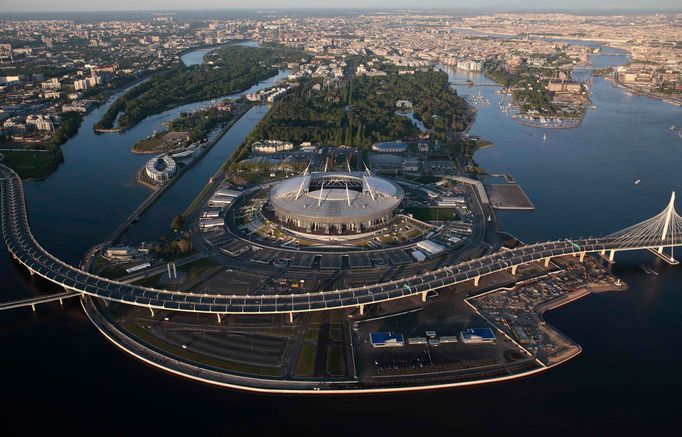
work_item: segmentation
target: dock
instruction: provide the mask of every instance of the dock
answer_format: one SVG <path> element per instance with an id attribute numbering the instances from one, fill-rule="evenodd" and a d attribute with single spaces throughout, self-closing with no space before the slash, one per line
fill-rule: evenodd
<path id="1" fill-rule="evenodd" d="M 493 208 L 501 210 L 535 210 L 534 204 L 530 200 L 522 188 L 517 183 L 508 183 L 506 184 L 492 184 L 487 186 L 487 191 L 489 192 L 490 202 Z"/>

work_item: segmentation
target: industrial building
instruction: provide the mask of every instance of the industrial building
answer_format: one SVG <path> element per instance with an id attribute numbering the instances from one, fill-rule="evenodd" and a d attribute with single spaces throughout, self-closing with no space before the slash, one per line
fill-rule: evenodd
<path id="1" fill-rule="evenodd" d="M 402 334 L 390 332 L 374 332 L 370 334 L 370 341 L 373 347 L 399 347 L 405 344 L 404 336 Z"/>
<path id="2" fill-rule="evenodd" d="M 436 256 L 441 254 L 445 252 L 445 247 L 439 244 L 427 239 L 417 243 L 417 247 L 420 251 L 425 252 L 430 256 Z"/>
<path id="3" fill-rule="evenodd" d="M 200 228 L 202 232 L 205 232 L 222 228 L 224 225 L 224 218 L 212 218 L 210 219 L 202 220 L 200 223 Z"/>
<path id="4" fill-rule="evenodd" d="M 470 328 L 460 332 L 460 338 L 462 343 L 469 344 L 494 343 L 496 339 L 494 332 L 489 328 Z"/>
<path id="5" fill-rule="evenodd" d="M 218 189 L 211 198 L 208 203 L 209 206 L 215 208 L 224 208 L 230 206 L 242 193 L 238 191 L 226 189 Z"/>

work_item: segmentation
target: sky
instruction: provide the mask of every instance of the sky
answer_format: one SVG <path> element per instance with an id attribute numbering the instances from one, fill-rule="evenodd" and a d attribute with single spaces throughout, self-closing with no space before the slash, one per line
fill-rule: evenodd
<path id="1" fill-rule="evenodd" d="M 678 10 L 682 11 L 682 2 L 677 0 L 572 0 L 561 2 L 542 0 L 387 0 L 235 0 L 90 0 L 86 2 L 82 0 L 0 0 L 2 12 L 50 12 L 73 11 L 108 11 L 210 9 L 256 9 L 260 8 L 277 9 L 303 8 L 374 9 L 416 8 L 457 9 L 492 11 L 536 10 L 541 11 L 551 10 L 580 11 L 592 10 L 622 12 L 637 10 L 643 11 Z"/>

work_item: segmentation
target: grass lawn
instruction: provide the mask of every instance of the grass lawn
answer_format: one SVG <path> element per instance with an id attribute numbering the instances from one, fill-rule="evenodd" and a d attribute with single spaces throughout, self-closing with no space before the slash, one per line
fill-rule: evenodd
<path id="1" fill-rule="evenodd" d="M 338 344 L 330 344 L 328 348 L 327 355 L 327 373 L 332 376 L 342 376 L 346 374 L 345 367 L 345 363 L 342 345 Z"/>
<path id="2" fill-rule="evenodd" d="M 299 355 L 294 373 L 295 376 L 312 376 L 314 375 L 316 360 L 317 344 L 311 344 L 307 343 L 303 345 L 303 346 Z"/>
<path id="3" fill-rule="evenodd" d="M 114 263 L 107 267 L 102 271 L 100 273 L 101 276 L 114 279 L 127 275 L 126 269 L 138 265 L 142 264 L 146 261 L 134 260 L 134 261 L 122 263 Z"/>
<path id="4" fill-rule="evenodd" d="M 178 270 L 184 271 L 188 274 L 187 280 L 190 281 L 194 280 L 200 277 L 201 275 L 210 270 L 220 266 L 220 265 L 214 262 L 209 258 L 203 258 L 196 261 L 190 263 L 183 266 L 178 267 Z"/>
<path id="5" fill-rule="evenodd" d="M 308 326 L 305 336 L 305 341 L 315 342 L 316 343 L 318 338 L 319 332 L 319 326 Z"/>
<path id="6" fill-rule="evenodd" d="M 412 214 L 413 218 L 423 221 L 443 221 L 458 220 L 459 218 L 454 208 L 437 208 L 415 207 L 409 207 L 404 209 L 406 213 Z"/>
<path id="7" fill-rule="evenodd" d="M 234 362 L 205 355 L 190 350 L 184 349 L 180 346 L 168 342 L 155 336 L 151 333 L 138 325 L 133 323 L 126 323 L 122 327 L 142 341 L 159 350 L 195 363 L 229 371 L 266 376 L 276 376 L 280 374 L 279 369 Z"/>
<path id="8" fill-rule="evenodd" d="M 343 326 L 339 324 L 331 324 L 329 332 L 329 336 L 330 340 L 337 342 L 342 342 L 343 340 Z"/>
<path id="9" fill-rule="evenodd" d="M 61 155 L 59 151 L 55 152 L 49 151 L 42 152 L 28 151 L 3 151 L 0 148 L 0 152 L 4 157 L 1 163 L 13 169 L 21 178 L 39 178 L 44 177 L 51 173 L 61 161 Z"/>
<path id="10" fill-rule="evenodd" d="M 143 278 L 133 282 L 136 285 L 147 287 L 156 288 L 162 288 L 164 287 L 160 285 L 160 281 L 161 277 L 165 272 L 164 272 L 153 276 L 145 278 Z"/>
<path id="11" fill-rule="evenodd" d="M 257 184 L 267 182 L 275 179 L 282 178 L 286 176 L 285 172 L 266 171 L 264 172 L 239 172 L 234 175 L 242 179 L 247 183 L 252 184 Z M 276 175 L 273 177 L 270 175 L 274 173 Z"/>
<path id="12" fill-rule="evenodd" d="M 161 136 L 151 136 L 153 137 L 143 139 L 139 141 L 132 146 L 132 151 L 140 153 L 150 153 L 163 151 L 169 148 L 167 144 L 163 140 Z"/>

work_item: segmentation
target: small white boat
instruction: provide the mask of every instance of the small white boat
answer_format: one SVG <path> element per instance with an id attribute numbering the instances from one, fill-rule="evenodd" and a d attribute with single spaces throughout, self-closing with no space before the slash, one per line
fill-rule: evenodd
<path id="1" fill-rule="evenodd" d="M 547 140 L 547 136 L 545 133 L 543 136 L 543 141 L 546 141 Z"/>
<path id="2" fill-rule="evenodd" d="M 637 185 L 641 183 L 641 179 L 638 179 L 634 181 L 634 184 Z"/>

